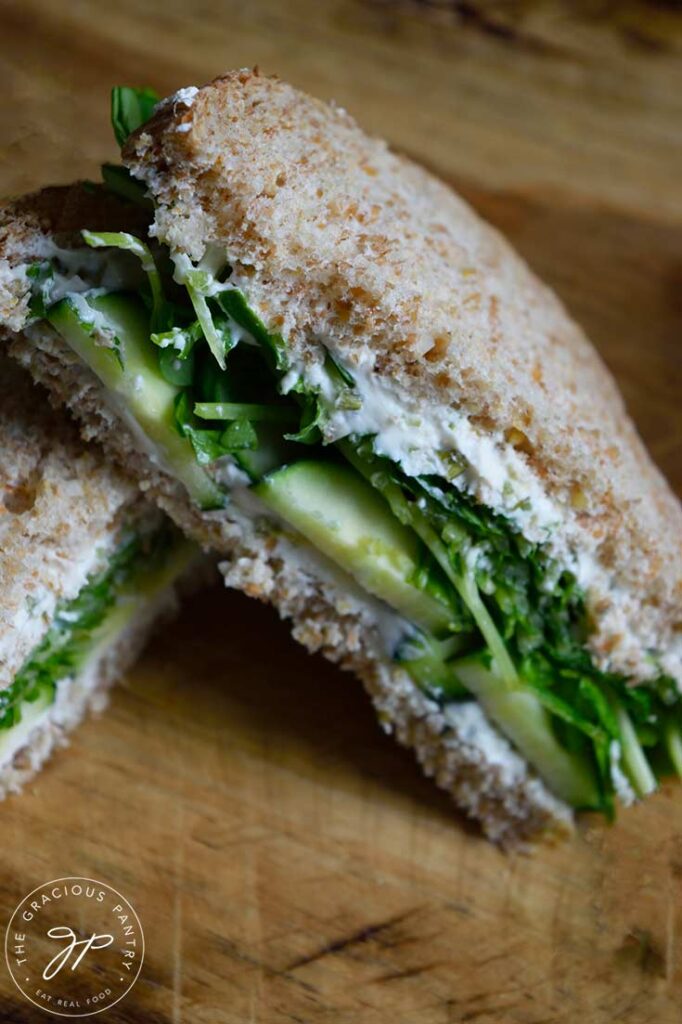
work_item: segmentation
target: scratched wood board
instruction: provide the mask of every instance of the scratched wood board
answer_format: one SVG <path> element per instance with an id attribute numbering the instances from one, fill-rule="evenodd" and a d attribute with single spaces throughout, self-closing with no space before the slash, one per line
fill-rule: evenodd
<path id="1" fill-rule="evenodd" d="M 217 586 L 191 600 L 177 623 L 160 632 L 103 717 L 87 723 L 23 796 L 1 807 L 0 923 L 24 894 L 48 878 L 78 874 L 102 879 L 121 890 L 135 905 L 145 930 L 147 960 L 130 996 L 103 1016 L 112 1022 L 227 1024 L 239 1022 L 411 1022 L 670 1022 L 682 1020 L 682 960 L 677 935 L 682 919 L 682 790 L 672 785 L 610 826 L 586 819 L 573 843 L 512 858 L 487 845 L 378 727 L 357 681 L 297 648 L 272 612 Z M 506 233 L 586 327 L 617 376 L 647 444 L 679 492 L 682 488 L 682 391 L 679 328 L 682 287 L 682 84 L 680 15 L 671 4 L 521 3 L 223 2 L 215 0 L 98 3 L 0 0 L 0 187 L 4 194 L 96 173 L 97 163 L 113 156 L 106 115 L 108 89 L 115 82 L 149 83 L 165 92 L 231 67 L 257 63 L 349 108 L 366 126 L 433 168 Z M 0 1017 L 17 1023 L 47 1019 L 25 1002 L 0 968 Z"/>

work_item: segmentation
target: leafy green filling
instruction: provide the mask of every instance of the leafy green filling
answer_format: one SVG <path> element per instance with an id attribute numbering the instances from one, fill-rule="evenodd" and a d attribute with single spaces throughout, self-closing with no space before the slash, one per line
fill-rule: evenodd
<path id="1" fill-rule="evenodd" d="M 44 697 L 52 701 L 57 682 L 78 672 L 86 662 L 97 636 L 97 631 L 117 603 L 135 592 L 137 582 L 161 567 L 173 546 L 178 543 L 178 533 L 167 524 L 153 533 L 128 532 L 121 540 L 102 571 L 90 576 L 75 598 L 59 603 L 49 630 L 16 675 L 11 685 L 0 692 L 0 729 L 8 729 L 20 722 L 22 704 L 32 703 Z"/>
<path id="2" fill-rule="evenodd" d="M 112 90 L 111 99 L 111 123 L 117 143 L 122 148 L 129 136 L 151 117 L 160 98 L 156 92 L 149 88 L 117 87 Z"/>
<path id="3" fill-rule="evenodd" d="M 370 439 L 353 440 L 352 461 L 387 497 L 397 515 L 423 535 L 420 525 L 424 520 L 437 535 L 460 589 L 468 578 L 491 617 L 498 638 L 488 637 L 487 659 L 501 664 L 495 653 L 502 643 L 514 667 L 516 678 L 509 683 L 531 688 L 551 716 L 554 731 L 566 749 L 593 757 L 601 786 L 602 809 L 610 810 L 613 798 L 612 743 L 619 743 L 626 758 L 646 760 L 642 747 L 651 750 L 657 763 L 664 759 L 662 731 L 674 705 L 679 713 L 679 694 L 673 680 L 663 675 L 646 687 L 631 687 L 623 675 L 603 673 L 595 667 L 585 645 L 588 632 L 584 596 L 571 572 L 561 572 L 540 545 L 530 543 L 501 516 L 477 502 L 472 496 L 440 478 L 410 478 L 391 462 L 374 454 Z M 482 553 L 472 570 L 467 555 L 478 549 Z M 637 793 L 642 786 L 628 772 Z M 457 677 L 457 661 L 452 666 Z"/>
<path id="4" fill-rule="evenodd" d="M 149 88 L 115 87 L 111 94 L 111 123 L 117 143 L 122 148 L 129 136 L 150 118 L 160 98 L 156 92 Z M 104 164 L 102 168 L 103 180 L 110 190 L 121 198 L 153 210 L 153 203 L 146 197 L 144 187 L 130 175 L 127 169 L 118 165 Z"/>

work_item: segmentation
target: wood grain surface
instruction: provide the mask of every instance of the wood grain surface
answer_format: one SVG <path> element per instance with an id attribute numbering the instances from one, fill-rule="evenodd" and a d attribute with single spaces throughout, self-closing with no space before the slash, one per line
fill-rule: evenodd
<path id="1" fill-rule="evenodd" d="M 283 1022 L 406 1023 L 682 1022 L 682 788 L 671 785 L 610 827 L 587 819 L 573 843 L 512 858 L 487 845 L 417 770 L 410 756 L 381 734 L 357 682 L 298 649 L 270 611 L 217 587 L 193 599 L 177 623 L 161 632 L 104 717 L 86 724 L 26 793 L 1 807 L 0 924 L 23 895 L 48 878 L 77 874 L 99 878 L 121 890 L 135 904 L 145 931 L 147 954 L 141 977 L 129 996 L 101 1019 L 132 1024 L 227 1024 Z M 679 324 L 682 307 L 682 20 L 678 5 L 640 2 L 512 3 L 193 0 L 115 1 L 0 0 L 0 188 L 4 194 L 96 173 L 97 163 L 114 155 L 107 122 L 108 91 L 113 82 L 150 83 L 163 92 L 207 79 L 227 68 L 256 63 L 350 109 L 363 123 L 449 180 L 510 238 L 585 325 L 623 387 L 628 403 L 659 465 L 682 492 L 682 360 Z M 48 1018 L 23 1000 L 0 965 L 1 1021 L 32 1022 Z"/>

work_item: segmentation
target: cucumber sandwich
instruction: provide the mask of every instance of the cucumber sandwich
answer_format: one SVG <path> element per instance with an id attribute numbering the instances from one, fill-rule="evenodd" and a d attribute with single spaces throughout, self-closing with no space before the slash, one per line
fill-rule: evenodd
<path id="1" fill-rule="evenodd" d="M 104 166 L 104 184 L 49 191 L 5 206 L 1 220 L 0 308 L 11 353 L 26 365 L 191 536 L 219 551 L 227 584 L 274 604 L 299 640 L 362 677 L 384 727 L 414 749 L 424 768 L 492 838 L 504 843 L 570 830 L 575 808 L 605 813 L 654 791 L 662 774 L 682 770 L 681 513 L 679 505 L 644 451 L 607 369 L 567 313 L 498 235 L 446 186 L 361 131 L 344 111 L 313 100 L 278 80 L 244 70 L 160 101 L 148 90 L 114 89 L 111 113 L 123 163 Z"/>
<path id="2" fill-rule="evenodd" d="M 0 359 L 0 579 L 3 595 L 0 611 L 0 797 L 21 788 L 90 708 L 102 708 L 109 688 L 136 656 L 155 620 L 175 609 L 175 585 L 196 559 L 196 548 L 156 509 L 142 500 L 133 484 L 104 464 L 99 451 L 83 446 L 72 424 L 49 408 L 47 395 L 5 354 Z"/>

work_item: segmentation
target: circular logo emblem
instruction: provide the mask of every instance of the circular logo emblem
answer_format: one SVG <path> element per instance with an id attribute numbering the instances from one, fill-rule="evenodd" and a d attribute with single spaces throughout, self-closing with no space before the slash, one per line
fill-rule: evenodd
<path id="1" fill-rule="evenodd" d="M 57 1016 L 84 1017 L 98 1013 L 111 1007 L 126 995 L 138 977 L 144 956 L 144 939 L 141 924 L 131 904 L 118 892 L 104 883 L 83 877 L 65 877 L 44 883 L 26 896 L 14 911 L 6 932 L 5 953 L 8 967 L 15 984 L 28 1000 L 42 1009 Z"/>

